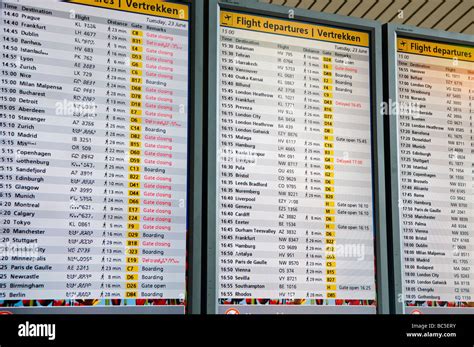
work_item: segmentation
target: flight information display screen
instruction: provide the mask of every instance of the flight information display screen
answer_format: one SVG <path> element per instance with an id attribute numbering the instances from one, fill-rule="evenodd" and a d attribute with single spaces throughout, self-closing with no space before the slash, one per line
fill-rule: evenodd
<path id="1" fill-rule="evenodd" d="M 371 117 L 371 51 L 369 33 L 270 17 L 221 10 L 218 32 L 217 121 L 217 190 L 216 203 L 217 247 L 216 292 L 218 313 L 376 313 L 376 298 L 374 242 L 374 220 Z"/>
<path id="2" fill-rule="evenodd" d="M 444 312 L 461 313 L 474 313 L 474 198 L 474 137 L 473 130 L 474 102 L 474 47 L 429 41 L 405 37 L 397 37 L 397 102 L 399 106 L 397 136 L 399 201 L 398 205 L 400 220 L 399 231 L 400 235 L 403 306 L 406 313 Z"/>
<path id="3" fill-rule="evenodd" d="M 186 294 L 186 232 L 187 226 L 189 47 L 190 26 L 188 5 L 159 1 L 111 0 L 107 1 L 79 0 L 64 2 L 52 0 L 1 0 L 1 32 L 2 50 L 0 112 L 0 196 L 1 218 L 0 241 L 0 307 L 12 310 L 38 309 L 70 312 L 72 307 L 87 307 L 89 312 L 114 307 L 113 312 L 184 313 Z"/>

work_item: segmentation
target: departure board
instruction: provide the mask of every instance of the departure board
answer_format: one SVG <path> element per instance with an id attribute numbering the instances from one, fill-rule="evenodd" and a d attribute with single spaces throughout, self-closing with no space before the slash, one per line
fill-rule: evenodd
<path id="1" fill-rule="evenodd" d="M 397 40 L 397 98 L 398 112 L 397 127 L 399 224 L 400 241 L 403 300 L 404 313 L 474 313 L 474 155 L 473 117 L 474 113 L 474 47 L 422 40 L 400 36 Z"/>
<path id="2" fill-rule="evenodd" d="M 216 176 L 216 300 L 217 312 L 224 314 L 255 313 L 376 313 L 376 298 L 374 239 L 374 219 L 371 120 L 371 53 L 369 33 L 297 21 L 222 10 L 219 14 L 218 45 Z"/>
<path id="3" fill-rule="evenodd" d="M 78 0 L 63 2 L 52 0 L 1 0 L 1 33 L 2 47 L 0 123 L 1 158 L 0 163 L 1 249 L 0 260 L 0 307 L 20 311 L 42 308 L 42 312 L 70 312 L 84 306 L 82 312 L 185 313 L 188 160 L 189 22 L 188 5 L 160 1 Z"/>

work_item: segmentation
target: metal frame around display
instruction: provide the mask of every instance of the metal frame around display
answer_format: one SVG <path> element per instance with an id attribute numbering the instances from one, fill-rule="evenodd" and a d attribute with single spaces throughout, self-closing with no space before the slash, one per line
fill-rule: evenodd
<path id="1" fill-rule="evenodd" d="M 305 10 L 259 3 L 254 0 L 209 0 L 209 13 L 208 71 L 207 79 L 208 87 L 207 112 L 207 123 L 205 127 L 207 142 L 204 155 L 207 155 L 207 186 L 206 199 L 207 209 L 204 229 L 207 229 L 207 271 L 203 276 L 203 282 L 207 284 L 206 309 L 207 313 L 217 313 L 217 255 L 218 245 L 216 227 L 216 201 L 218 193 L 216 187 L 216 171 L 217 111 L 218 63 L 217 52 L 219 23 L 218 16 L 221 9 L 240 11 L 252 14 L 269 16 L 284 19 L 288 19 L 291 10 L 291 20 L 363 31 L 370 33 L 371 83 L 371 123 L 372 139 L 373 191 L 376 269 L 377 297 L 377 313 L 389 314 L 389 302 L 386 222 L 385 193 L 384 155 L 383 121 L 380 106 L 383 100 L 382 89 L 382 31 L 381 26 L 378 22 Z"/>
<path id="2" fill-rule="evenodd" d="M 189 266 L 187 270 L 187 312 L 193 314 L 197 314 L 201 313 L 201 300 L 202 242 L 202 184 L 203 178 L 202 174 L 203 166 L 202 160 L 203 146 L 203 105 L 204 95 L 202 86 L 203 82 L 204 61 L 203 57 L 204 51 L 203 37 L 204 33 L 204 0 L 186 0 L 185 2 L 189 3 L 191 8 L 191 13 L 190 40 L 191 44 L 190 57 L 190 111 L 189 124 L 190 128 L 189 133 L 190 134 L 188 147 L 189 155 L 189 169 L 188 224 L 187 246 Z"/>
<path id="3" fill-rule="evenodd" d="M 402 279 L 402 264 L 400 224 L 399 206 L 398 147 L 398 115 L 395 109 L 395 114 L 390 114 L 386 116 L 385 126 L 387 141 L 386 154 L 387 162 L 386 170 L 390 181 L 387 181 L 387 210 L 390 212 L 387 226 L 390 246 L 389 254 L 390 260 L 390 303 L 391 313 L 404 314 L 404 299 Z M 450 44 L 456 44 L 473 46 L 474 41 L 474 36 L 429 29 L 424 29 L 411 26 L 392 24 L 387 24 L 383 26 L 384 44 L 384 50 L 386 54 L 384 61 L 384 77 L 385 91 L 384 100 L 387 106 L 397 101 L 397 73 L 396 69 L 397 49 L 396 40 L 398 35 L 409 38 L 439 42 Z"/>

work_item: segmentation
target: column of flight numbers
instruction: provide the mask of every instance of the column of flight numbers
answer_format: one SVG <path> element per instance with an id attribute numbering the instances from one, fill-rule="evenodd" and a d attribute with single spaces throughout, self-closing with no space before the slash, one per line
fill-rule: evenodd
<path id="1" fill-rule="evenodd" d="M 72 149 L 70 167 L 71 183 L 69 199 L 72 203 L 68 204 L 69 214 L 71 221 L 68 225 L 68 249 L 63 261 L 68 263 L 67 269 L 73 272 L 67 275 L 67 280 L 63 288 L 57 288 L 57 293 L 65 289 L 64 297 L 81 298 L 89 296 L 86 286 L 90 285 L 87 280 L 94 281 L 94 277 L 90 272 L 94 265 L 94 257 L 90 256 L 92 247 L 87 250 L 87 246 L 93 246 L 95 241 L 91 238 L 96 234 L 91 230 L 94 225 L 93 214 L 84 214 L 92 209 L 93 199 L 87 194 L 94 193 L 102 193 L 100 188 L 94 187 L 94 169 L 99 169 L 101 164 L 93 162 L 102 156 L 93 153 L 92 146 L 98 140 L 98 134 L 91 128 L 96 124 L 97 118 L 93 108 L 89 113 L 82 115 L 83 120 L 76 119 L 79 115 L 72 114 L 72 117 L 65 117 L 68 121 Z M 74 87 L 71 96 L 66 98 L 78 103 L 90 101 L 94 102 L 98 97 L 90 77 L 95 72 L 95 68 L 102 58 L 94 55 L 94 47 L 97 40 L 97 27 L 84 18 L 83 20 L 73 20 L 74 26 L 74 50 L 83 54 L 74 54 L 71 61 L 74 75 L 83 78 L 73 80 L 75 84 L 83 83 L 83 87 Z M 82 261 L 82 268 L 74 263 Z M 83 205 L 76 205 L 76 201 L 82 201 Z M 79 179 L 83 176 L 91 179 Z M 81 277 L 83 283 L 77 283 Z M 46 105 L 46 99 L 42 102 Z M 62 121 L 56 121 L 51 125 Z M 90 86 L 85 86 L 86 82 Z M 78 216 L 82 220 L 77 220 Z M 57 20 L 57 24 L 61 23 Z"/>
<path id="2" fill-rule="evenodd" d="M 288 169 L 278 168 L 278 183 L 275 187 L 280 198 L 276 201 L 278 205 L 278 231 L 280 235 L 287 235 L 274 240 L 278 242 L 278 257 L 282 260 L 278 262 L 278 274 L 283 273 L 287 275 L 278 278 L 278 297 L 287 298 L 297 297 L 298 284 L 297 267 L 299 261 L 296 256 L 298 248 L 296 244 L 291 245 L 297 238 L 291 236 L 298 225 L 296 218 L 297 205 L 293 206 L 293 201 L 298 202 L 298 195 L 296 181 L 294 174 L 297 167 L 295 152 L 297 141 L 296 132 L 297 96 L 296 90 L 297 82 L 297 66 L 295 66 L 295 55 L 290 45 L 284 44 L 276 44 L 270 46 L 269 54 L 276 54 L 276 81 L 278 85 L 277 104 L 276 112 L 279 116 L 277 126 L 278 143 L 286 143 L 286 146 L 277 146 L 278 165 L 284 166 Z M 273 154 L 269 151 L 267 155 L 270 159 Z M 287 207 L 290 201 L 289 197 L 295 198 Z M 261 44 L 266 43 L 262 39 Z"/>
<path id="3" fill-rule="evenodd" d="M 107 221 L 106 198 L 109 193 L 107 186 L 108 178 L 102 181 L 99 172 L 107 171 L 107 161 L 116 157 L 107 152 L 107 142 L 104 150 L 95 150 L 102 147 L 103 140 L 109 136 L 107 126 L 108 118 L 101 113 L 106 109 L 107 115 L 109 106 L 113 104 L 113 97 L 102 94 L 102 84 L 97 77 L 104 74 L 103 66 L 111 67 L 105 55 L 98 52 L 105 35 L 105 26 L 87 16 L 76 15 L 71 18 L 74 25 L 74 50 L 71 54 L 74 71 L 74 83 L 72 99 L 79 112 L 74 112 L 71 117 L 72 149 L 76 152 L 70 157 L 77 159 L 71 162 L 71 183 L 78 186 L 71 188 L 69 211 L 72 221 L 70 225 L 68 244 L 76 247 L 68 247 L 66 261 L 70 264 L 67 270 L 77 270 L 67 275 L 68 281 L 65 285 L 65 298 L 96 298 L 107 294 L 106 290 L 113 287 L 105 273 L 113 266 L 116 249 L 112 242 L 107 238 L 104 231 L 101 238 L 99 229 L 101 225 L 105 229 Z M 58 174 L 60 169 L 59 164 L 51 172 Z M 63 298 L 58 290 L 52 297 Z M 100 211 L 104 211 L 103 221 L 100 220 Z M 59 24 L 61 19 L 56 19 L 55 23 Z M 56 73 L 61 74 L 58 66 Z M 97 208 L 97 214 L 91 212 Z M 64 57 L 70 52 L 64 52 Z"/>
<path id="4" fill-rule="evenodd" d="M 470 210 L 472 210 L 467 202 L 473 193 L 469 186 L 469 156 L 467 155 L 469 146 L 468 138 L 466 135 L 467 115 L 470 111 L 468 102 L 470 98 L 465 87 L 469 85 L 469 71 L 462 66 L 457 65 L 444 68 L 446 101 L 447 109 L 447 130 L 451 132 L 458 132 L 452 137 L 448 138 L 448 156 L 450 187 L 450 193 L 449 200 L 453 203 L 450 210 L 451 232 L 452 247 L 454 250 L 452 258 L 453 283 L 454 299 L 458 301 L 472 301 L 472 289 L 471 280 L 472 269 L 470 268 L 473 264 L 470 256 L 472 251 L 470 230 L 473 225 Z"/>

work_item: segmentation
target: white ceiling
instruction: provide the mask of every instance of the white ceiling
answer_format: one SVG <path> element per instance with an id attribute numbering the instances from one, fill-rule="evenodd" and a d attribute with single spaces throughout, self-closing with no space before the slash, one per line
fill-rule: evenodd
<path id="1" fill-rule="evenodd" d="M 375 20 L 385 23 L 389 22 L 403 24 L 467 34 L 474 34 L 474 0 L 258 0 L 261 2 L 312 10 L 322 12 Z"/>

